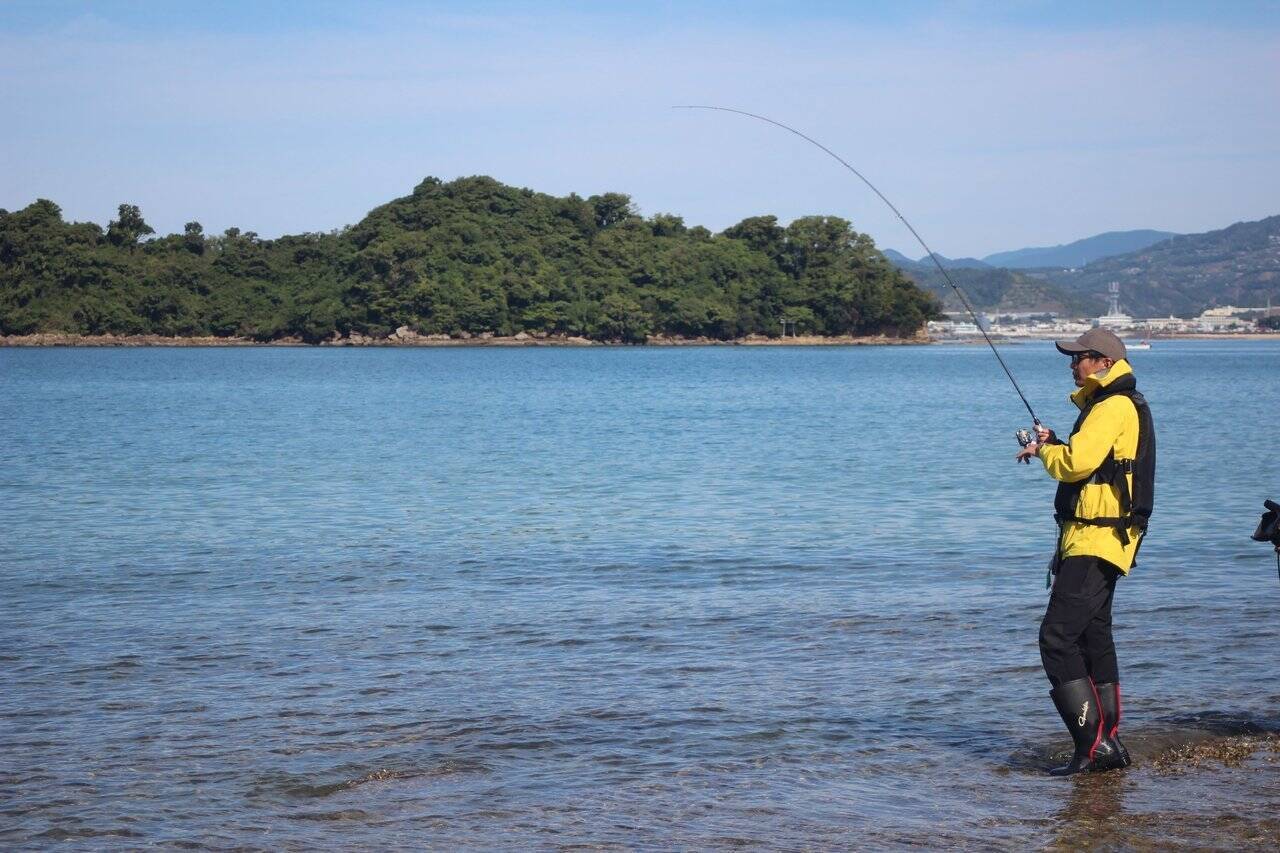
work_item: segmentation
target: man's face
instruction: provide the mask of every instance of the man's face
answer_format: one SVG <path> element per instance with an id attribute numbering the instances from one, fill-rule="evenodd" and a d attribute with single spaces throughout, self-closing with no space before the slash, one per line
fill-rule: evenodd
<path id="1" fill-rule="evenodd" d="M 1077 387 L 1083 387 L 1088 376 L 1092 374 L 1111 367 L 1114 362 L 1109 358 L 1104 357 L 1092 352 L 1077 353 L 1072 356 L 1070 363 L 1074 381 Z"/>

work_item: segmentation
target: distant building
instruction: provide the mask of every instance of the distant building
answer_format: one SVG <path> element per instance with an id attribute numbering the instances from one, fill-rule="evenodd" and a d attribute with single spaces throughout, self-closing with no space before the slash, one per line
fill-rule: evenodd
<path id="1" fill-rule="evenodd" d="M 1226 306 L 1221 308 L 1208 309 L 1201 314 L 1195 321 L 1196 326 L 1199 331 L 1210 332 L 1216 332 L 1253 325 L 1253 323 L 1243 320 L 1236 312 L 1241 310 L 1241 314 L 1248 309 L 1237 309 L 1233 306 Z"/>
<path id="2" fill-rule="evenodd" d="M 1202 320 L 1207 320 L 1221 318 L 1239 317 L 1244 314 L 1260 310 L 1256 308 L 1244 308 L 1228 305 L 1206 309 L 1200 316 Z"/>
<path id="3" fill-rule="evenodd" d="M 1150 318 L 1143 321 L 1143 327 L 1154 331 L 1177 332 L 1187 332 L 1196 330 L 1195 322 L 1172 316 L 1161 318 Z"/>
<path id="4" fill-rule="evenodd" d="M 1114 331 L 1121 329 L 1131 329 L 1137 324 L 1135 318 L 1121 311 L 1119 301 L 1119 282 L 1114 281 L 1109 284 L 1109 309 L 1106 315 L 1096 318 L 1093 322 L 1094 326 Z"/>
<path id="5" fill-rule="evenodd" d="M 929 321 L 926 326 L 926 330 L 930 335 L 940 337 L 977 337 L 982 333 L 977 325 L 971 322 L 963 322 L 949 319 L 942 321 Z"/>
<path id="6" fill-rule="evenodd" d="M 1129 315 L 1121 313 L 1109 314 L 1094 319 L 1092 325 L 1098 327 L 1113 331 L 1130 329 L 1139 324 L 1139 321 Z"/>
<path id="7" fill-rule="evenodd" d="M 1269 301 L 1266 307 L 1250 308 L 1227 305 L 1206 309 L 1199 317 L 1184 319 L 1172 316 L 1153 318 L 1136 318 L 1120 310 L 1120 289 L 1117 281 L 1109 285 L 1109 309 L 1105 315 L 1082 321 L 1071 320 L 1047 311 L 1010 311 L 994 312 L 994 319 L 984 313 L 979 316 L 980 327 L 975 325 L 967 314 L 951 314 L 943 321 L 932 321 L 927 324 L 927 331 L 932 337 L 940 339 L 963 339 L 980 337 L 983 330 L 1000 339 L 1049 339 L 1073 337 L 1095 327 L 1105 328 L 1122 336 L 1149 338 L 1155 333 L 1178 334 L 1246 332 L 1256 328 L 1255 319 L 1280 313 L 1280 307 L 1273 308 Z"/>

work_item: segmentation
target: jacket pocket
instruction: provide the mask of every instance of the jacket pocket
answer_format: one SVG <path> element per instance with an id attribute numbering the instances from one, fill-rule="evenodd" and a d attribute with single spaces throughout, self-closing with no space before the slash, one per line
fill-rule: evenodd
<path id="1" fill-rule="evenodd" d="M 1114 487 L 1108 484 L 1091 484 L 1084 485 L 1077 502 L 1076 515 L 1081 518 L 1117 517 L 1119 513 L 1119 501 L 1116 495 Z"/>

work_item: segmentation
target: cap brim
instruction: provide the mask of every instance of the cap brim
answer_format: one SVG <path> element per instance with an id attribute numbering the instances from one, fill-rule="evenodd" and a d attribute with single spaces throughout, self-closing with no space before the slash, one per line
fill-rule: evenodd
<path id="1" fill-rule="evenodd" d="M 1061 354 L 1071 355 L 1077 353 L 1089 351 L 1089 348 L 1073 340 L 1057 340 L 1054 345 Z"/>

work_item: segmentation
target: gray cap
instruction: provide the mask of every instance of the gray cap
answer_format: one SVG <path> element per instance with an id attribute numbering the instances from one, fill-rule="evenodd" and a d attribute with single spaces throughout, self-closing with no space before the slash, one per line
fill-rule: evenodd
<path id="1" fill-rule="evenodd" d="M 1116 361 L 1128 358 L 1124 343 L 1114 333 L 1099 327 L 1094 327 L 1073 341 L 1061 340 L 1055 341 L 1056 348 L 1063 354 L 1072 355 L 1076 353 L 1092 351 Z"/>

